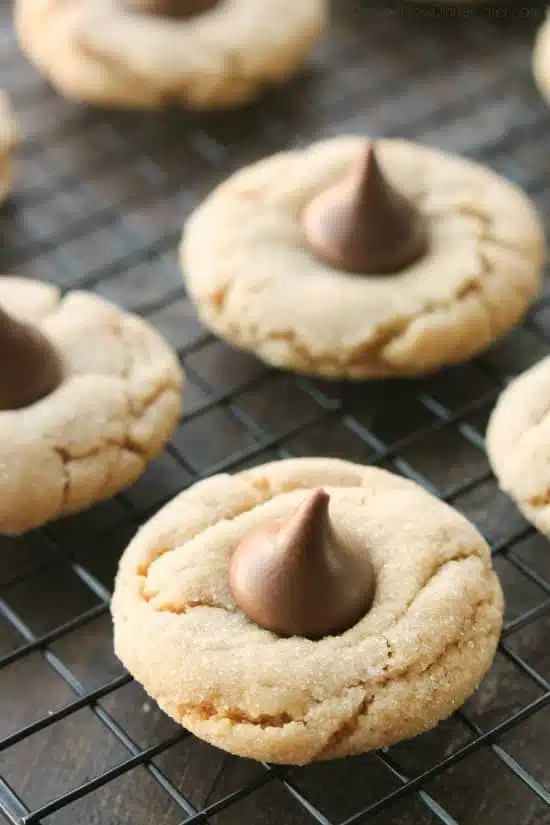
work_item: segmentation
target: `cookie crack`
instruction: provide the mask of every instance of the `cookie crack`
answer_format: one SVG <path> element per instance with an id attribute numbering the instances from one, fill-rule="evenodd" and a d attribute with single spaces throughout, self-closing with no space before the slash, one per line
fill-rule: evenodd
<path id="1" fill-rule="evenodd" d="M 136 573 L 142 579 L 141 596 L 145 601 L 149 600 L 145 591 L 148 576 L 152 565 L 165 555 L 177 551 L 179 545 L 153 549 L 148 559 L 137 567 Z M 221 523 L 226 522 L 230 522 L 242 515 L 252 510 L 257 506 L 259 502 L 255 502 L 247 506 L 242 506 L 232 514 L 221 519 L 213 525 L 201 530 L 200 527 L 190 533 L 186 538 L 184 544 L 194 539 L 199 534 L 203 535 Z M 150 598 L 154 597 L 154 593 Z"/>
<path id="2" fill-rule="evenodd" d="M 314 367 L 331 373 L 333 369 L 370 367 L 384 375 L 395 370 L 395 366 L 386 351 L 407 335 L 413 325 L 419 320 L 441 312 L 446 312 L 472 299 L 476 300 L 487 323 L 487 337 L 493 338 L 498 331 L 494 311 L 485 295 L 484 284 L 493 274 L 493 267 L 483 249 L 483 242 L 488 241 L 502 248 L 522 251 L 519 247 L 494 235 L 492 218 L 483 210 L 472 205 L 455 206 L 454 213 L 475 218 L 480 224 L 477 236 L 477 249 L 480 267 L 480 273 L 473 273 L 456 290 L 452 296 L 439 300 L 426 300 L 417 311 L 400 318 L 393 319 L 377 327 L 367 340 L 349 349 L 342 357 L 326 354 L 316 355 L 296 329 L 275 329 L 263 334 L 258 325 L 236 325 L 227 320 L 227 330 L 231 329 L 231 339 L 247 348 L 260 351 L 270 342 L 282 341 L 286 343 L 304 370 Z M 224 312 L 233 287 L 233 283 L 226 283 L 214 292 L 206 296 L 212 312 L 215 316 L 221 316 Z M 523 303 L 529 299 L 530 291 L 512 287 Z"/>
<path id="3" fill-rule="evenodd" d="M 140 449 L 129 437 L 124 436 L 120 439 L 112 438 L 104 438 L 100 444 L 77 454 L 72 453 L 69 448 L 58 445 L 51 445 L 55 452 L 61 457 L 65 464 L 89 459 L 100 455 L 108 448 L 113 447 L 130 452 L 145 460 L 145 455 Z"/>
<path id="4" fill-rule="evenodd" d="M 383 671 L 386 673 L 389 668 L 391 659 L 394 657 L 395 651 L 393 644 L 385 634 L 382 634 L 381 638 L 386 646 L 386 656 L 387 660 L 383 667 Z M 406 614 L 406 610 L 403 614 L 402 619 Z"/>
<path id="5" fill-rule="evenodd" d="M 112 55 L 106 55 L 102 52 L 98 52 L 80 38 L 76 37 L 75 39 L 83 56 L 86 60 L 93 61 L 98 68 L 108 70 L 112 76 L 117 78 L 118 84 L 124 83 L 130 88 L 137 88 L 142 89 L 146 87 L 149 93 L 154 93 L 156 99 L 160 102 L 165 99 L 158 87 L 151 83 L 150 76 L 136 72 L 120 59 Z"/>
<path id="6" fill-rule="evenodd" d="M 347 740 L 352 737 L 357 730 L 362 718 L 368 715 L 369 710 L 375 699 L 375 694 L 370 694 L 365 696 L 357 708 L 352 715 L 344 719 L 336 729 L 330 736 L 321 749 L 315 755 L 316 759 L 322 760 L 325 753 L 329 753 L 334 749 L 341 745 Z"/>
<path id="7" fill-rule="evenodd" d="M 391 624 L 385 629 L 384 633 L 391 631 L 406 617 L 408 612 L 413 608 L 418 600 L 436 577 L 447 567 L 460 562 L 473 558 L 477 558 L 481 561 L 482 557 L 477 553 L 464 550 L 458 552 L 450 558 L 442 561 L 431 571 L 429 575 L 421 584 L 418 590 L 399 614 L 395 616 Z M 388 653 L 388 659 L 393 658 L 394 650 L 392 644 L 384 634 L 376 634 L 383 639 L 386 645 Z M 355 646 L 355 642 L 351 642 L 341 647 L 349 648 Z"/>
<path id="8" fill-rule="evenodd" d="M 258 326 L 248 326 L 244 335 L 242 327 L 233 326 L 233 337 L 245 347 L 261 350 L 269 342 L 282 341 L 287 343 L 299 362 L 306 368 L 316 367 L 329 369 L 371 365 L 385 371 L 392 368 L 385 351 L 408 333 L 413 324 L 422 318 L 426 318 L 439 312 L 450 310 L 474 296 L 478 298 L 490 328 L 494 325 L 492 311 L 484 299 L 482 287 L 475 279 L 479 277 L 487 277 L 490 273 L 490 267 L 484 256 L 480 255 L 482 269 L 481 276 L 475 276 L 451 297 L 445 300 L 435 301 L 426 301 L 421 309 L 409 316 L 393 320 L 379 327 L 366 343 L 361 343 L 352 348 L 342 357 L 325 354 L 318 356 L 314 354 L 296 329 L 280 329 L 261 335 Z M 230 285 L 225 285 L 221 312 L 217 312 L 217 303 L 209 298 L 211 306 L 216 308 L 214 314 L 221 314 L 230 292 Z M 218 290 L 216 300 L 220 301 Z"/>
<path id="9" fill-rule="evenodd" d="M 181 389 L 179 384 L 167 377 L 142 401 L 141 407 L 137 409 L 134 399 L 129 391 L 127 394 L 127 399 L 131 416 L 134 421 L 139 421 L 154 404 L 165 394 L 171 392 L 179 394 Z"/>
<path id="10" fill-rule="evenodd" d="M 221 713 L 213 701 L 206 701 L 199 704 L 186 703 L 178 705 L 178 711 L 182 717 L 186 715 L 193 715 L 197 717 L 202 721 L 208 721 L 214 719 L 223 719 L 231 722 L 234 724 L 246 724 L 264 728 L 281 728 L 287 725 L 295 723 L 299 723 L 303 720 L 293 718 L 288 712 L 282 712 L 278 714 L 265 714 L 255 715 L 249 714 L 237 708 L 227 708 Z"/>
<path id="11" fill-rule="evenodd" d="M 536 509 L 544 509 L 550 505 L 550 487 L 549 487 L 539 493 L 537 493 L 526 499 L 524 498 L 519 501 Z"/>
<path id="12" fill-rule="evenodd" d="M 340 724 L 337 730 L 332 732 L 329 738 L 315 755 L 316 759 L 336 746 L 340 745 L 356 731 L 362 719 L 367 716 L 370 708 L 376 698 L 376 693 L 391 684 L 408 680 L 412 674 L 416 676 L 426 675 L 435 668 L 454 650 L 459 650 L 471 645 L 470 633 L 466 636 L 464 630 L 465 626 L 476 626 L 479 615 L 493 604 L 493 599 L 487 597 L 475 603 L 471 614 L 461 625 L 456 637 L 447 644 L 434 659 L 423 667 L 419 668 L 414 664 L 397 675 L 387 675 L 381 680 L 369 682 L 360 679 L 345 685 L 339 694 L 322 699 L 310 698 L 311 706 L 319 707 L 326 703 L 344 699 L 349 690 L 359 689 L 365 691 L 365 696 L 357 709 Z M 302 725 L 315 724 L 315 720 L 308 720 L 312 707 L 306 715 L 294 716 L 285 711 L 274 715 L 262 715 L 256 716 L 234 707 L 221 708 L 210 699 L 199 703 L 178 703 L 178 715 L 183 725 L 186 717 L 194 717 L 199 721 L 227 721 L 233 724 L 244 724 L 265 729 L 272 728 L 282 728 L 288 725 Z M 488 628 L 482 637 L 487 638 L 494 634 Z"/>
<path id="13" fill-rule="evenodd" d="M 148 461 L 150 457 L 147 452 L 138 441 L 132 438 L 131 433 L 132 427 L 137 425 L 160 398 L 168 392 L 180 393 L 180 386 L 174 378 L 166 375 L 145 398 L 140 398 L 138 403 L 131 390 L 131 382 L 135 358 L 134 349 L 127 340 L 124 333 L 124 321 L 121 315 L 112 326 L 112 330 L 117 339 L 124 354 L 124 361 L 119 376 L 124 386 L 129 415 L 126 421 L 126 431 L 124 439 L 121 443 L 121 447 L 136 455 L 144 461 Z M 150 357 L 146 363 L 152 363 Z"/>
<path id="14" fill-rule="evenodd" d="M 62 491 L 59 503 L 56 508 L 57 515 L 72 511 L 68 506 L 71 489 L 71 465 L 102 455 L 109 447 L 114 447 L 120 451 L 126 450 L 144 461 L 146 460 L 145 455 L 127 437 L 120 440 L 110 439 L 104 439 L 100 445 L 79 454 L 75 455 L 66 447 L 55 444 L 49 445 L 54 453 L 60 458 L 63 475 L 63 482 Z M 112 471 L 106 475 L 104 483 L 107 488 L 109 485 Z"/>
<path id="15" fill-rule="evenodd" d="M 58 507 L 58 512 L 63 513 L 66 508 L 69 496 L 70 486 L 70 473 L 68 467 L 68 465 L 71 459 L 66 450 L 56 445 L 52 445 L 53 450 L 60 460 L 63 477 L 63 482 L 60 500 Z"/>
<path id="16" fill-rule="evenodd" d="M 164 605 L 154 608 L 158 613 L 167 612 L 176 615 L 183 615 L 187 613 L 192 609 L 196 608 L 205 607 L 224 610 L 226 612 L 234 612 L 228 606 L 209 599 L 197 599 L 190 600 L 181 605 Z M 146 602 L 149 602 L 156 597 L 159 593 L 144 593 L 143 597 Z"/>
<path id="17" fill-rule="evenodd" d="M 315 759 L 323 758 L 323 754 L 328 757 L 335 747 L 341 745 L 355 733 L 362 719 L 366 718 L 376 698 L 376 693 L 389 685 L 410 680 L 411 676 L 416 677 L 425 676 L 438 667 L 451 652 L 461 650 L 472 645 L 471 634 L 465 637 L 464 627 L 468 626 L 473 629 L 477 624 L 479 615 L 494 603 L 494 599 L 489 596 L 476 602 L 471 615 L 463 622 L 455 638 L 446 645 L 436 658 L 423 667 L 419 668 L 414 664 L 395 676 L 390 675 L 374 685 L 375 691 L 368 694 L 361 704 L 365 707 L 361 713 L 361 707 L 345 722 L 351 722 L 346 736 L 346 724 L 344 722 L 337 733 L 336 741 L 332 741 L 332 736 L 315 755 Z M 357 688 L 367 691 L 367 684 L 364 680 L 348 686 L 347 690 Z M 488 629 L 482 634 L 485 639 L 493 635 L 492 629 Z M 393 650 L 390 642 L 386 639 L 389 646 L 388 650 Z"/>

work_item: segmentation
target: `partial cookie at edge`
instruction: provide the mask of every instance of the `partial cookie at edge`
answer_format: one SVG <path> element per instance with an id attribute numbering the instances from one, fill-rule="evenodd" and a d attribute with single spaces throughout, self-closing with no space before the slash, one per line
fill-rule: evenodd
<path id="1" fill-rule="evenodd" d="M 180 417 L 183 376 L 177 359 L 169 347 L 152 327 L 140 319 L 89 293 L 73 292 L 61 299 L 57 287 L 20 278 L 1 277 L 0 282 L 0 304 L 20 320 L 36 324 L 55 345 L 63 360 L 64 380 L 51 394 L 23 409 L 0 412 L 0 464 L 0 533 L 17 534 L 111 496 L 137 479 L 151 459 L 159 453 L 172 433 Z"/>
<path id="2" fill-rule="evenodd" d="M 537 32 L 533 50 L 532 63 L 533 76 L 540 92 L 549 104 L 550 102 L 550 18 L 548 16 Z"/>
<path id="3" fill-rule="evenodd" d="M 550 356 L 548 356 L 513 381 L 501 395 L 491 416 L 487 432 L 487 450 L 490 461 L 500 486 L 515 502 L 527 519 L 546 535 L 550 537 Z"/>
<path id="4" fill-rule="evenodd" d="M 179 103 L 198 108 L 224 107 L 243 103 L 253 97 L 262 87 L 279 84 L 291 77 L 309 54 L 324 30 L 328 14 L 328 0 L 223 0 L 211 10 L 183 22 L 130 12 L 116 0 L 74 0 L 70 4 L 60 0 L 17 0 L 15 11 L 16 28 L 23 51 L 61 92 L 72 98 L 102 105 L 143 108 Z"/>
<path id="5" fill-rule="evenodd" d="M 4 201 L 8 194 L 11 187 L 12 179 L 12 156 L 19 139 L 19 130 L 8 97 L 4 92 L 0 90 L 0 204 Z"/>

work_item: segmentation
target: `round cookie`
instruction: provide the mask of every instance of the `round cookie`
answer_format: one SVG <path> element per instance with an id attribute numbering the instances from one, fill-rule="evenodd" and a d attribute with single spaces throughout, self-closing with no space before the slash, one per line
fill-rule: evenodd
<path id="1" fill-rule="evenodd" d="M 503 392 L 490 418 L 486 439 L 488 455 L 501 489 L 511 496 L 526 518 L 544 534 L 550 537 L 550 355 L 514 380 Z"/>
<path id="2" fill-rule="evenodd" d="M 546 101 L 550 103 L 550 17 L 547 17 L 538 32 L 536 36 L 533 54 L 533 75 L 540 92 Z"/>
<path id="3" fill-rule="evenodd" d="M 181 262 L 190 293 L 204 323 L 222 337 L 278 367 L 330 378 L 366 378 L 427 373 L 445 364 L 460 362 L 483 350 L 517 323 L 538 289 L 545 244 L 541 224 L 530 202 L 519 189 L 488 169 L 462 158 L 400 140 L 379 140 L 376 145 L 385 174 L 423 214 L 427 222 L 428 246 L 426 254 L 395 274 L 361 275 L 343 271 L 319 259 L 307 244 L 302 218 L 309 204 L 324 191 L 344 180 L 360 162 L 366 143 L 359 137 L 339 137 L 314 144 L 307 149 L 280 153 L 239 171 L 215 190 L 187 221 L 181 248 Z"/>
<path id="4" fill-rule="evenodd" d="M 7 95 L 0 90 L 0 203 L 4 201 L 10 189 L 12 180 L 12 157 L 13 151 L 18 141 L 18 132 L 17 127 Z"/>
<path id="5" fill-rule="evenodd" d="M 24 52 L 63 94 L 76 99 L 104 105 L 128 107 L 154 107 L 176 102 L 200 108 L 240 104 L 252 98 L 262 87 L 280 83 L 292 76 L 311 51 L 325 26 L 328 0 L 220 0 L 210 9 L 185 19 L 176 19 L 132 10 L 120 0 L 18 0 L 16 7 L 16 28 Z"/>
<path id="6" fill-rule="evenodd" d="M 112 605 L 116 653 L 128 669 L 168 714 L 201 738 L 235 754 L 280 763 L 303 764 L 379 748 L 427 730 L 456 709 L 471 694 L 492 662 L 502 624 L 502 595 L 484 539 L 462 516 L 412 483 L 382 470 L 323 457 L 274 462 L 236 475 L 221 475 L 202 481 L 178 496 L 141 529 L 121 558 Z M 348 631 L 316 640 L 299 637 L 282 638 L 254 623 L 236 605 L 229 583 L 229 565 L 234 549 L 248 533 L 271 519 L 286 518 L 319 486 L 330 495 L 331 525 L 339 541 L 361 553 L 370 552 L 376 580 L 372 608 Z"/>
<path id="7" fill-rule="evenodd" d="M 72 292 L 62 298 L 57 287 L 21 278 L 0 277 L 0 309 L 16 322 L 32 325 L 25 330 L 36 330 L 30 342 L 40 335 L 60 360 L 61 372 L 53 387 L 43 387 L 35 395 L 38 400 L 25 406 L 20 404 L 0 411 L 0 533 L 17 534 L 111 496 L 137 479 L 148 463 L 161 450 L 177 424 L 181 410 L 182 373 L 176 357 L 161 337 L 144 321 L 87 292 Z M 21 329 L 6 338 L 6 319 L 1 316 L 2 340 L 13 341 L 21 348 Z M 5 363 L 0 371 L 0 381 L 8 388 L 16 378 Z M 22 362 L 18 392 L 31 373 Z"/>

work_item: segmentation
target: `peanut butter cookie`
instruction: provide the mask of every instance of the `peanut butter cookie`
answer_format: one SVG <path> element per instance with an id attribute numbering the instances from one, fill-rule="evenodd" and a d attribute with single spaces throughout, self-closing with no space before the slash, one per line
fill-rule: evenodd
<path id="1" fill-rule="evenodd" d="M 162 448 L 179 421 L 183 375 L 176 357 L 158 334 L 147 323 L 86 292 L 72 292 L 62 298 L 56 287 L 20 278 L 0 277 L 0 464 L 0 533 L 17 534 L 109 497 L 136 480 L 148 463 Z"/>
<path id="2" fill-rule="evenodd" d="M 192 215 L 185 228 L 180 257 L 189 291 L 205 324 L 222 337 L 278 367 L 330 378 L 367 378 L 425 373 L 475 355 L 517 324 L 539 287 L 545 245 L 541 224 L 531 203 L 517 187 L 469 160 L 400 140 L 377 140 L 376 156 L 366 140 L 354 137 L 338 137 L 301 150 L 280 153 L 239 171 L 216 189 Z"/>
<path id="3" fill-rule="evenodd" d="M 113 601 L 115 649 L 123 663 L 167 713 L 198 736 L 234 754 L 281 763 L 304 764 L 382 747 L 429 729 L 460 706 L 473 691 L 492 662 L 502 624 L 502 594 L 485 541 L 462 516 L 412 483 L 382 470 L 324 458 L 306 458 L 271 463 L 236 475 L 220 475 L 201 482 L 179 495 L 142 528 L 121 559 Z"/>
<path id="4" fill-rule="evenodd" d="M 105 105 L 128 107 L 155 107 L 170 103 L 183 103 L 191 107 L 206 108 L 239 104 L 252 98 L 262 87 L 280 83 L 292 76 L 309 54 L 324 28 L 327 16 L 327 0 L 209 0 L 29 0 L 18 0 L 16 7 L 16 28 L 24 52 L 63 94 L 79 100 Z"/>

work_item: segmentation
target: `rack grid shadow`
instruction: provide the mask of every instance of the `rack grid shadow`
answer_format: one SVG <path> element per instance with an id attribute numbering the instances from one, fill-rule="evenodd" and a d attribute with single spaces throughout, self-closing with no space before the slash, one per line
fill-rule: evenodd
<path id="1" fill-rule="evenodd" d="M 38 277 L 68 288 L 89 288 L 149 318 L 177 349 L 188 376 L 183 420 L 169 447 L 132 488 L 111 501 L 18 539 L 0 539 L 0 819 L 12 824 L 239 823 L 422 825 L 550 824 L 550 656 L 547 643 L 550 617 L 550 555 L 546 541 L 527 525 L 496 485 L 485 456 L 483 434 L 492 405 L 506 381 L 550 351 L 550 293 L 547 286 L 523 325 L 481 358 L 422 380 L 353 384 L 326 382 L 279 373 L 214 339 L 200 324 L 185 293 L 175 256 L 183 219 L 211 187 L 241 165 L 276 150 L 342 131 L 404 136 L 465 153 L 487 163 L 526 188 L 548 219 L 550 202 L 547 150 L 550 116 L 531 83 L 529 68 L 531 42 L 543 10 L 519 7 L 468 14 L 440 7 L 376 7 L 351 0 L 335 7 L 332 35 L 303 77 L 238 112 L 211 114 L 106 112 L 65 102 L 47 87 L 19 54 L 11 27 L 9 3 L 0 8 L 0 83 L 11 93 L 26 136 L 20 155 L 15 193 L 1 215 L 3 273 Z M 419 482 L 468 516 L 490 541 L 506 598 L 505 628 L 495 664 L 472 700 L 434 731 L 385 751 L 303 768 L 284 768 L 231 757 L 201 742 L 168 720 L 124 671 L 112 653 L 109 599 L 118 557 L 137 527 L 177 491 L 205 476 L 281 457 L 326 454 L 386 467 Z"/>

